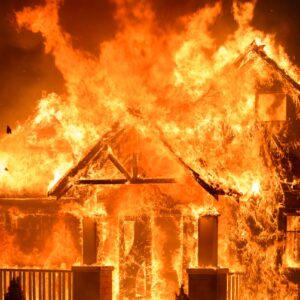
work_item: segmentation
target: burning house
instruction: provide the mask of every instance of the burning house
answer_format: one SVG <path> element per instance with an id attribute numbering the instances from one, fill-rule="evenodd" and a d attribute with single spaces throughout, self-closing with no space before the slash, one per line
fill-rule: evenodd
<path id="1" fill-rule="evenodd" d="M 0 168 L 0 228 L 3 241 L 1 245 L 0 296 L 2 300 L 12 278 L 18 277 L 27 299 L 128 299 L 173 299 L 182 283 L 190 299 L 298 299 L 300 282 L 299 219 L 299 100 L 300 90 L 299 79 L 281 52 L 277 53 L 270 37 L 264 35 L 265 45 L 257 37 L 262 35 L 250 28 L 242 35 L 248 25 L 254 4 L 240 8 L 235 16 L 240 28 L 228 43 L 215 50 L 208 61 L 206 54 L 212 47 L 207 29 L 221 10 L 219 5 L 204 8 L 186 21 L 184 33 L 157 37 L 153 32 L 154 21 L 150 8 L 145 4 L 133 12 L 137 20 L 142 18 L 147 26 L 126 17 L 127 6 L 118 1 L 118 15 L 124 32 L 109 43 L 102 44 L 100 61 L 91 58 L 72 47 L 69 37 L 61 30 L 58 19 L 59 0 L 16 13 L 18 25 L 42 34 L 47 52 L 52 52 L 67 84 L 69 94 L 64 98 L 52 93 L 42 99 L 34 116 L 12 134 L 2 139 Z M 162 54 L 152 68 L 153 56 L 158 53 Z M 197 31 L 199 24 L 204 27 L 202 34 Z"/>

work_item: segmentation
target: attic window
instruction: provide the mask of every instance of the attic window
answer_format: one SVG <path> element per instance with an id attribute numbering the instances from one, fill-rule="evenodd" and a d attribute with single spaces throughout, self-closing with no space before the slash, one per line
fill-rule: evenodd
<path id="1" fill-rule="evenodd" d="M 286 244 L 286 262 L 289 267 L 293 267 L 299 264 L 300 262 L 300 216 L 296 215 L 288 215 L 287 218 L 287 222 L 286 239 L 287 243 Z"/>
<path id="2" fill-rule="evenodd" d="M 256 95 L 256 114 L 260 121 L 286 121 L 287 119 L 287 95 L 283 93 L 261 93 Z"/>

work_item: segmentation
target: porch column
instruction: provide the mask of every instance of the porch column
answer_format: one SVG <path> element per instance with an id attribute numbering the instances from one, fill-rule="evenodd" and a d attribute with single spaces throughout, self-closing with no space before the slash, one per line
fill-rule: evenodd
<path id="1" fill-rule="evenodd" d="M 113 267 L 99 266 L 72 266 L 73 276 L 73 300 L 112 300 L 112 275 Z"/>
<path id="2" fill-rule="evenodd" d="M 203 299 L 208 300 L 226 300 L 227 294 L 227 281 L 229 270 L 218 268 L 218 215 L 200 215 L 198 221 L 198 268 L 187 270 L 189 283 L 189 300 L 196 300 Z"/>
<path id="3" fill-rule="evenodd" d="M 89 265 L 93 264 L 97 262 L 97 223 L 93 218 L 89 217 L 84 217 L 82 223 L 83 228 L 82 231 L 83 236 L 82 245 L 82 250 L 83 264 L 85 265 Z"/>
<path id="4" fill-rule="evenodd" d="M 198 267 L 217 267 L 218 263 L 218 215 L 205 215 L 199 217 L 198 222 Z"/>

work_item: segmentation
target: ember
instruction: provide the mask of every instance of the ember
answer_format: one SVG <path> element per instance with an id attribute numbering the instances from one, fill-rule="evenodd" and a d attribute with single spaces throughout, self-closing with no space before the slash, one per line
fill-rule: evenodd
<path id="1" fill-rule="evenodd" d="M 26 121 L 1 137 L 0 154 L 0 230 L 2 238 L 0 257 L 0 299 L 7 291 L 10 279 L 17 278 L 27 299 L 106 299 L 188 299 L 228 300 L 247 299 L 298 299 L 300 287 L 300 217 L 299 152 L 300 86 L 299 72 L 274 36 L 255 29 L 252 24 L 257 1 L 233 1 L 232 14 L 237 28 L 220 44 L 215 37 L 212 29 L 224 11 L 221 2 L 199 8 L 191 13 L 178 17 L 172 27 L 159 26 L 157 13 L 151 1 L 112 0 L 117 31 L 113 38 L 103 41 L 96 56 L 77 48 L 72 36 L 64 30 L 60 18 L 63 0 L 48 0 L 43 4 L 25 8 L 15 13 L 18 28 L 42 35 L 46 54 L 52 55 L 65 83 L 66 94 L 44 93 L 35 110 Z M 183 285 L 189 293 L 184 294 Z"/>

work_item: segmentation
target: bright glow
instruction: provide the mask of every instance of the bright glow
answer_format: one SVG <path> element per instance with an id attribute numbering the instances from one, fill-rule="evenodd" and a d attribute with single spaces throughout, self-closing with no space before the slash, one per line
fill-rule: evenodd
<path id="1" fill-rule="evenodd" d="M 5 162 L 1 160 L 0 161 L 0 177 L 7 175 L 7 171 L 6 162 Z"/>
<path id="2" fill-rule="evenodd" d="M 260 183 L 259 181 L 255 181 L 252 183 L 252 187 L 251 191 L 253 195 L 258 195 L 260 192 Z"/>

